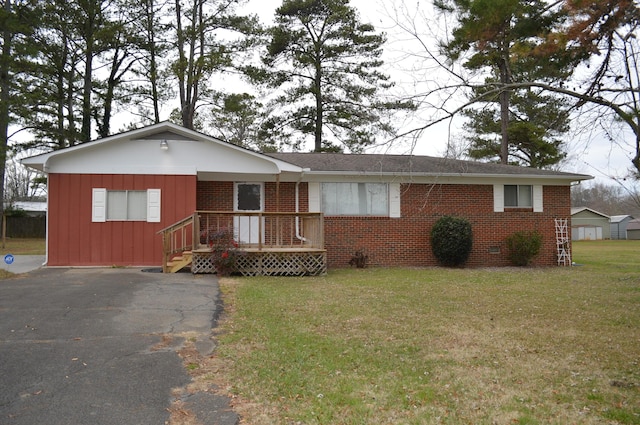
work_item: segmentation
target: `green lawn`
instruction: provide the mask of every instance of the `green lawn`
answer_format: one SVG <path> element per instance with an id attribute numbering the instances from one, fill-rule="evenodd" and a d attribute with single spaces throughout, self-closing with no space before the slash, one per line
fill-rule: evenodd
<path id="1" fill-rule="evenodd" d="M 4 256 L 9 253 L 15 255 L 45 255 L 45 239 L 30 239 L 10 238 L 5 239 L 4 247 L 2 244 L 2 240 L 0 238 L 0 255 Z"/>
<path id="2" fill-rule="evenodd" d="M 205 365 L 211 372 L 200 379 L 212 380 L 234 397 L 236 409 L 249 424 L 640 424 L 640 241 L 574 243 L 575 267 L 536 269 L 358 269 L 330 271 L 327 276 L 300 278 L 235 278 L 221 280 L 226 312 L 218 338 L 217 355 Z"/>

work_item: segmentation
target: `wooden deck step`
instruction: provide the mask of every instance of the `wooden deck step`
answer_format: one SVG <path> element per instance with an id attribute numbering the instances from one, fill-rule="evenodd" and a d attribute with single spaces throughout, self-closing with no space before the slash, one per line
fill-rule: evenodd
<path id="1" fill-rule="evenodd" d="M 192 263 L 192 251 L 183 251 L 182 255 L 174 257 L 171 261 L 167 262 L 167 268 L 170 273 L 175 273 L 179 271 Z"/>

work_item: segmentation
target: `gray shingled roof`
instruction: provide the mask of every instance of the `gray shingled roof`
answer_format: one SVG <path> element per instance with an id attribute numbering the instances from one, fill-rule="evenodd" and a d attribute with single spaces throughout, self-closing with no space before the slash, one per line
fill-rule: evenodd
<path id="1" fill-rule="evenodd" d="M 313 172 L 339 172 L 409 174 L 432 175 L 484 175 L 503 176 L 554 177 L 578 180 L 583 180 L 593 178 L 591 176 L 578 174 L 490 163 L 486 163 L 425 156 L 374 154 L 308 153 L 269 153 L 268 156 L 305 168 L 309 169 Z"/>

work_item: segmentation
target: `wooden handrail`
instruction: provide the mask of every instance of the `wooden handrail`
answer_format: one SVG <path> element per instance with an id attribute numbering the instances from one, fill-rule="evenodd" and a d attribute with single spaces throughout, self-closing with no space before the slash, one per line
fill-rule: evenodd
<path id="1" fill-rule="evenodd" d="M 197 215 L 195 213 L 157 232 L 162 234 L 163 252 L 163 272 L 167 272 L 169 262 L 174 255 L 185 251 L 192 250 L 194 246 L 194 241 L 199 240 L 199 234 L 196 240 L 196 231 Z M 188 232 L 189 227 L 191 227 L 191 231 Z M 180 239 L 176 240 L 177 236 Z"/>
<path id="2" fill-rule="evenodd" d="M 159 231 L 163 238 L 163 271 L 167 271 L 167 263 L 175 256 L 183 252 L 201 247 L 201 236 L 205 235 L 205 242 L 210 234 L 224 230 L 231 231 L 240 248 L 255 249 L 260 251 L 264 249 L 300 249 L 305 248 L 324 249 L 323 213 L 297 212 L 280 212 L 208 211 L 198 210 L 193 214 Z"/>

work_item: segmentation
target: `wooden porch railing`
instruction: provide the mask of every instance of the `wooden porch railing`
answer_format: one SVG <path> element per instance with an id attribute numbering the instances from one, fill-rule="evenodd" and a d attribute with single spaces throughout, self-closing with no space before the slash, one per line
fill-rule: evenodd
<path id="1" fill-rule="evenodd" d="M 240 249 L 250 251 L 277 250 L 324 250 L 324 239 L 323 214 L 302 212 L 296 213 L 264 212 L 232 212 L 196 211 L 195 213 L 160 231 L 163 236 L 163 271 L 167 272 L 166 264 L 175 256 L 187 251 L 207 248 L 208 236 L 217 232 L 226 231 L 231 232 Z"/>
<path id="2" fill-rule="evenodd" d="M 157 232 L 162 234 L 163 250 L 163 273 L 167 272 L 169 261 L 175 256 L 194 249 L 194 245 L 193 241 L 199 241 L 194 235 L 198 235 L 198 217 L 195 213 Z"/>

